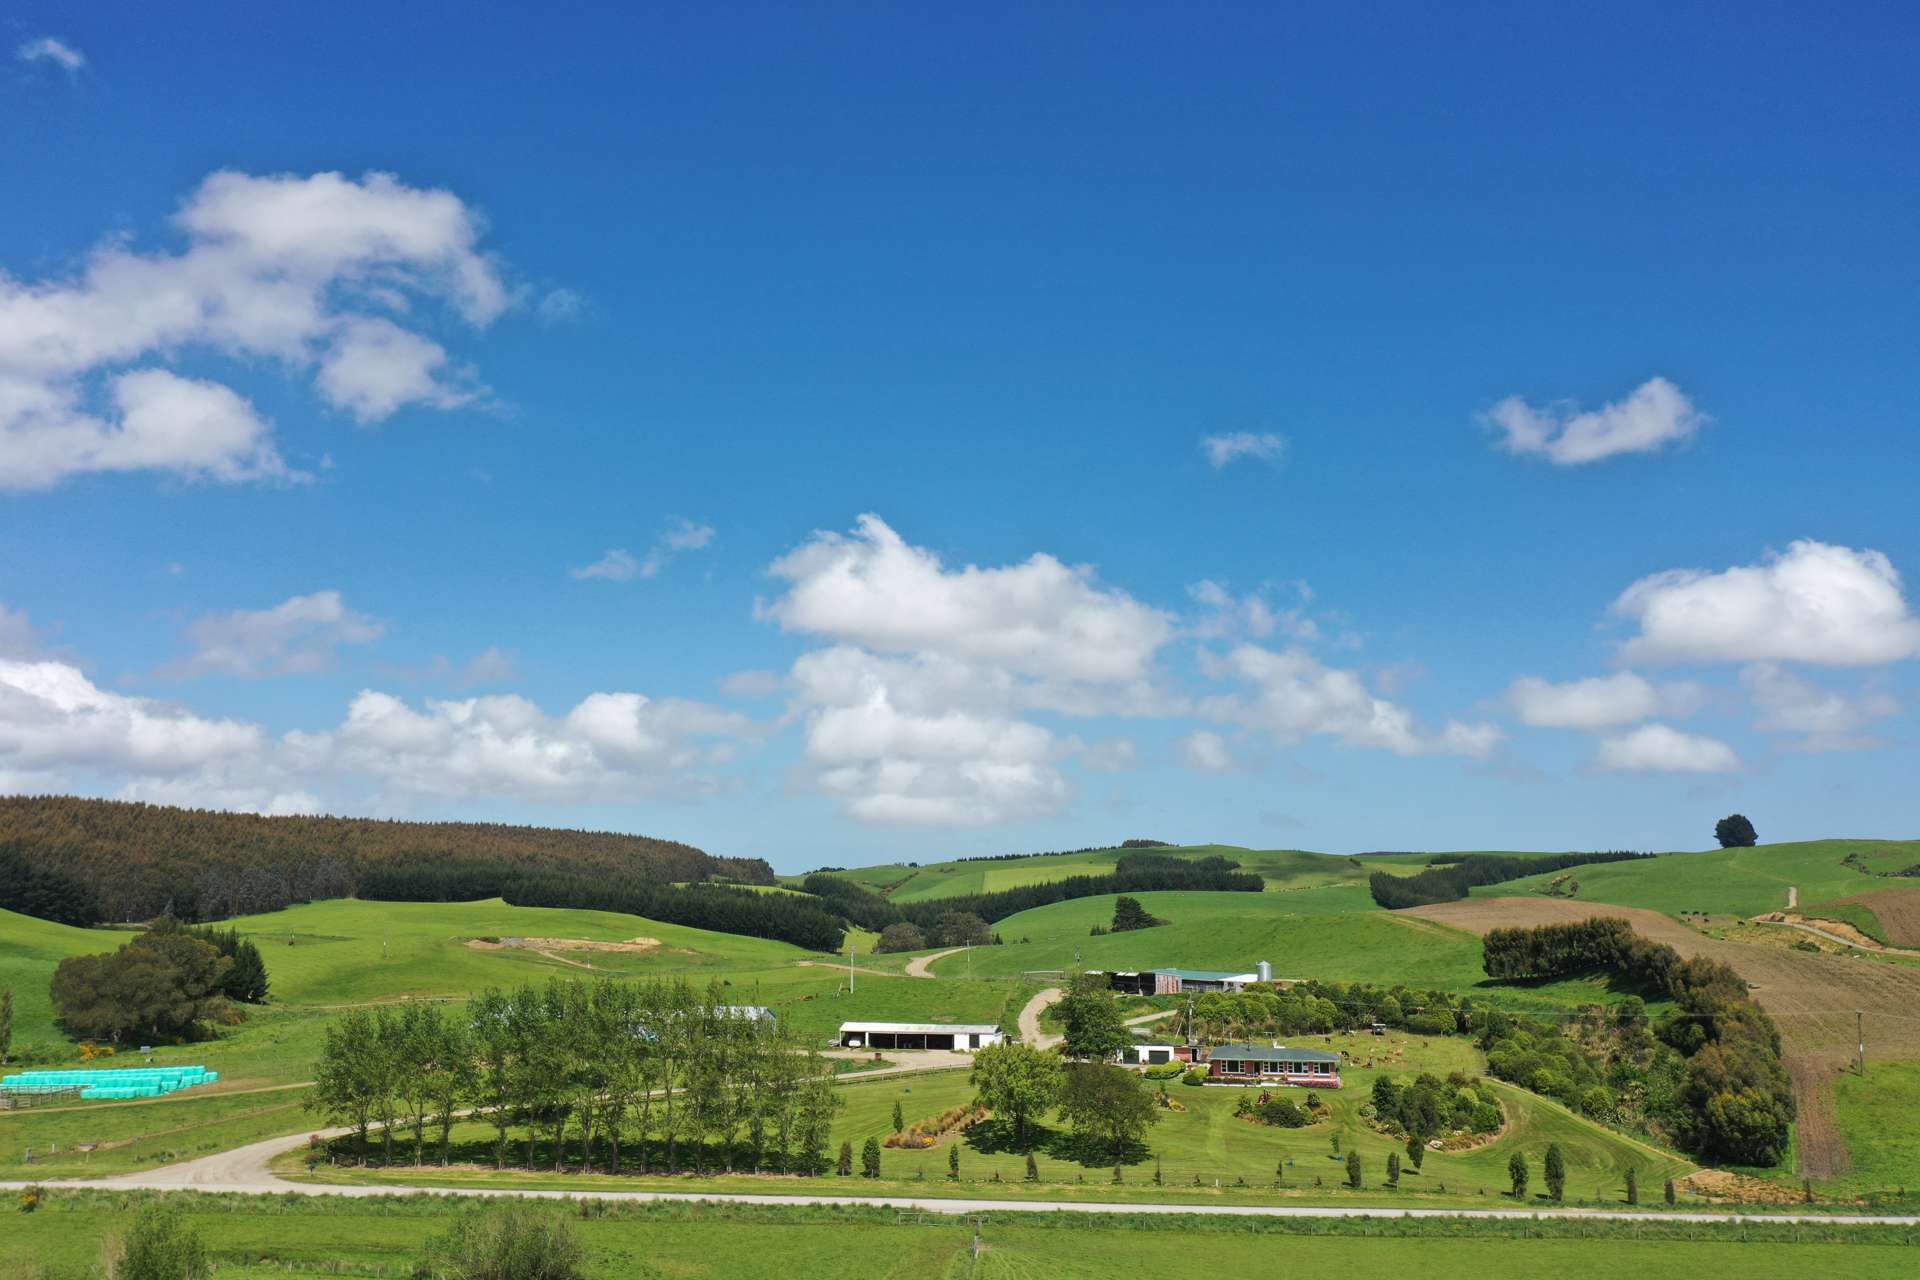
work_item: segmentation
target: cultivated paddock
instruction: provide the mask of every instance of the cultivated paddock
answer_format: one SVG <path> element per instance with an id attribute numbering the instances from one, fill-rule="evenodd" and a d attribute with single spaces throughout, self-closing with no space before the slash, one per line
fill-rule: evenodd
<path id="1" fill-rule="evenodd" d="M 1836 900 L 1839 904 L 1856 904 L 1866 907 L 1881 923 L 1889 941 L 1897 946 L 1920 947 L 1920 888 L 1893 888 L 1854 895 Z"/>
<path id="2" fill-rule="evenodd" d="M 1831 1080 L 1853 1060 L 1856 1048 L 1856 1010 L 1862 1015 L 1870 1058 L 1920 1059 L 1920 969 L 1876 959 L 1807 954 L 1788 949 L 1727 942 L 1710 938 L 1663 914 L 1642 909 L 1532 897 L 1526 898 L 1479 898 L 1409 909 L 1406 913 L 1479 934 L 1501 927 L 1528 927 L 1605 916 L 1626 918 L 1641 935 L 1669 944 L 1686 956 L 1704 955 L 1728 964 L 1751 985 L 1755 997 L 1781 1028 L 1787 1064 L 1796 1084 L 1801 1173 L 1825 1179 L 1848 1172 L 1850 1165 L 1845 1142 L 1834 1121 Z"/>

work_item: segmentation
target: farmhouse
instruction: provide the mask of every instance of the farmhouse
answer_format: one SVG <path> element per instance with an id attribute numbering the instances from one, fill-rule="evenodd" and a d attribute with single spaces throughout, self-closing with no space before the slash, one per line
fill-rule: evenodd
<path id="1" fill-rule="evenodd" d="M 1273 1083 L 1328 1088 L 1343 1087 L 1338 1072 L 1340 1056 L 1336 1053 L 1304 1048 L 1287 1047 L 1275 1042 L 1270 1045 L 1231 1043 L 1213 1047 L 1208 1055 L 1209 1079 L 1213 1081 Z"/>
<path id="2" fill-rule="evenodd" d="M 1176 995 L 1186 993 L 1239 992 L 1249 985 L 1266 980 L 1259 972 L 1236 972 L 1173 968 L 1160 968 L 1138 971 L 1090 971 L 1104 973 L 1110 989 L 1127 994 L 1144 995 Z"/>
<path id="3" fill-rule="evenodd" d="M 873 1049 L 924 1049 L 970 1051 L 1002 1043 L 1004 1037 L 999 1027 L 992 1024 L 922 1024 L 887 1022 L 848 1021 L 841 1024 L 839 1038 L 842 1047 Z"/>

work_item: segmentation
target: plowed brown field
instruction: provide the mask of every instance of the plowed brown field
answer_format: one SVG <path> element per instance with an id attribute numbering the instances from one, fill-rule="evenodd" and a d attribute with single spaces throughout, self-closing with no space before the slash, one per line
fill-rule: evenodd
<path id="1" fill-rule="evenodd" d="M 1865 893 L 1835 900 L 1840 903 L 1855 903 L 1865 906 L 1880 920 L 1888 940 L 1896 946 L 1920 947 L 1920 888 L 1893 888 Z"/>
<path id="2" fill-rule="evenodd" d="M 1525 927 L 1602 916 L 1625 917 L 1641 935 L 1667 943 L 1686 956 L 1705 955 L 1730 965 L 1752 986 L 1754 996 L 1777 1022 L 1798 1096 L 1801 1172 L 1808 1177 L 1826 1178 L 1846 1172 L 1851 1162 L 1834 1121 L 1830 1079 L 1851 1061 L 1856 1048 L 1856 1011 L 1861 1011 L 1870 1056 L 1920 1060 L 1920 969 L 1881 960 L 1820 955 L 1711 939 L 1657 911 L 1543 898 L 1476 898 L 1409 909 L 1408 913 L 1479 934 L 1498 927 Z"/>

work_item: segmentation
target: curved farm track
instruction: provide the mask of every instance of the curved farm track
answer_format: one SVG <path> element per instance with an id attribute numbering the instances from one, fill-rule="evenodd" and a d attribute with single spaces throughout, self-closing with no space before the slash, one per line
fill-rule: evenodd
<path id="1" fill-rule="evenodd" d="M 1816 1179 L 1848 1173 L 1852 1163 L 1834 1114 L 1832 1079 L 1852 1062 L 1855 1051 L 1855 1010 L 1862 1011 L 1868 1042 L 1879 1056 L 1920 1060 L 1920 969 L 1873 959 L 1811 954 L 1782 948 L 1728 942 L 1710 938 L 1661 913 L 1649 910 L 1549 898 L 1480 898 L 1409 909 L 1407 913 L 1479 934 L 1498 927 L 1527 927 L 1605 916 L 1626 918 L 1641 935 L 1669 944 L 1685 956 L 1706 956 L 1728 964 L 1751 985 L 1755 998 L 1780 1026 L 1787 1065 L 1796 1085 L 1801 1174 Z"/>

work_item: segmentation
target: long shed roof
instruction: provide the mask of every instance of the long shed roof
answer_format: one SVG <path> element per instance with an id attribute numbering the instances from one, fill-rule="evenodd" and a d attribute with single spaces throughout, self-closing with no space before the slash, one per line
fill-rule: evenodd
<path id="1" fill-rule="evenodd" d="M 998 1024 L 925 1024 L 890 1022 L 849 1021 L 841 1023 L 841 1033 L 881 1033 L 942 1035 L 947 1034 L 983 1034 L 1000 1032 Z"/>

